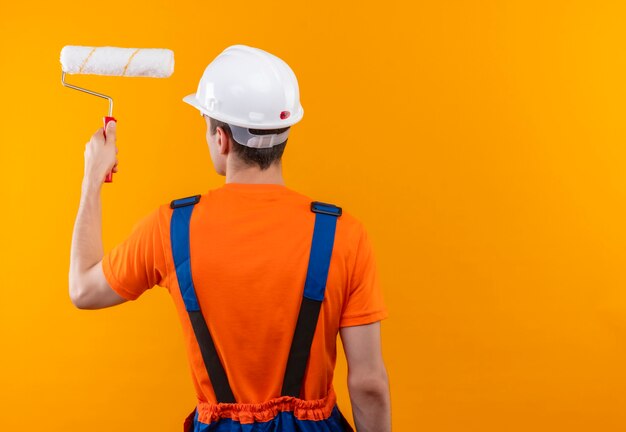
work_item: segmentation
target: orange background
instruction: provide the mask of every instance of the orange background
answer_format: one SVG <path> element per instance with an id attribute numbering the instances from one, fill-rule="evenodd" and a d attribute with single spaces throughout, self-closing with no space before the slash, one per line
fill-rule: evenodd
<path id="1" fill-rule="evenodd" d="M 316 199 L 342 205 L 365 223 L 374 245 L 390 318 L 383 323 L 383 347 L 391 384 L 395 431 L 616 431 L 626 429 L 626 273 L 626 164 L 624 108 L 626 97 L 626 8 L 623 2 L 575 1 L 303 2 L 109 1 L 99 4 L 68 0 L 62 3 L 2 2 L 0 6 L 0 139 L 2 226 L 0 329 L 0 430 L 117 431 L 176 431 L 194 401 L 179 325 L 166 290 L 154 289 L 136 302 L 101 311 L 78 311 L 69 303 L 67 281 L 71 235 L 80 192 L 84 145 L 107 111 L 105 101 L 61 87 L 59 53 L 65 44 L 172 48 L 176 56 L 176 73 L 166 80 L 78 76 L 69 81 L 114 95 L 118 120 L 119 171 L 112 185 L 103 186 L 103 230 L 106 251 L 125 238 L 136 221 L 160 204 L 221 185 L 224 180 L 213 172 L 200 116 L 180 99 L 194 90 L 204 68 L 225 46 L 240 43 L 264 48 L 286 60 L 298 75 L 305 117 L 292 131 L 284 158 L 286 184 Z M 336 379 L 340 407 L 350 416 L 345 362 L 340 351 Z"/>

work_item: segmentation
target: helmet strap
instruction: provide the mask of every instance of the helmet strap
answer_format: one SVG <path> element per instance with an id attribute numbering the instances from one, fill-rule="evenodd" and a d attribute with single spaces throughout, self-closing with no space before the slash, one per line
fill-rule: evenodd
<path id="1" fill-rule="evenodd" d="M 269 148 L 282 143 L 286 140 L 291 129 L 290 128 L 283 132 L 278 134 L 258 135 L 250 133 L 249 129 L 245 127 L 242 127 L 229 124 L 231 130 L 233 135 L 233 139 L 238 143 L 245 146 L 253 148 Z"/>

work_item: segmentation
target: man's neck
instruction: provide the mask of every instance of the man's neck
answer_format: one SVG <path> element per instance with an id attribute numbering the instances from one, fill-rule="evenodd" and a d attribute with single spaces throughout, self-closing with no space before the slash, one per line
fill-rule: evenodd
<path id="1" fill-rule="evenodd" d="M 246 167 L 228 171 L 226 173 L 226 179 L 225 183 L 237 183 L 260 184 L 276 184 L 285 185 L 285 184 L 282 174 L 282 165 L 280 164 L 274 164 L 264 171 L 257 167 Z"/>

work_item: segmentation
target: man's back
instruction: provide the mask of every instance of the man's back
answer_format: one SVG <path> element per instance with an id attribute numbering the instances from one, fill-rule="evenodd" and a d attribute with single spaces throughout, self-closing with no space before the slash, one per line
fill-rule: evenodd
<path id="1" fill-rule="evenodd" d="M 228 183 L 222 187 L 209 191 L 195 207 L 190 223 L 190 251 L 192 276 L 199 302 L 237 402 L 242 403 L 260 403 L 279 396 L 301 300 L 310 252 L 315 216 L 310 210 L 311 199 L 281 185 Z M 331 388 L 336 355 L 336 339 L 340 327 L 355 326 L 379 321 L 387 316 L 376 274 L 374 259 L 370 244 L 362 224 L 345 212 L 338 219 L 325 294 L 302 387 L 301 399 L 312 400 L 326 396 Z M 112 250 L 103 260 L 103 269 L 113 289 L 124 298 L 135 299 L 146 289 L 156 284 L 169 288 L 181 320 L 199 402 L 213 404 L 216 400 L 181 297 L 173 263 L 169 233 L 172 210 L 167 206 L 163 206 L 138 223 L 129 239 Z"/>

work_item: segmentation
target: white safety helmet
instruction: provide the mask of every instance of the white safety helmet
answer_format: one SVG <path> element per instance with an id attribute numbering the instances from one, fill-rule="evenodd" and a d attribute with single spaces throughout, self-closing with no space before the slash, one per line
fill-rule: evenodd
<path id="1" fill-rule="evenodd" d="M 266 148 L 286 141 L 290 129 L 280 134 L 260 135 L 251 134 L 249 129 L 275 129 L 289 127 L 301 120 L 304 112 L 299 100 L 299 88 L 295 74 L 283 60 L 263 50 L 243 45 L 234 45 L 227 48 L 212 61 L 206 68 L 201 79 L 196 93 L 186 96 L 183 100 L 198 109 L 203 114 L 228 124 L 232 132 L 234 140 L 240 144 L 255 148 Z"/>

